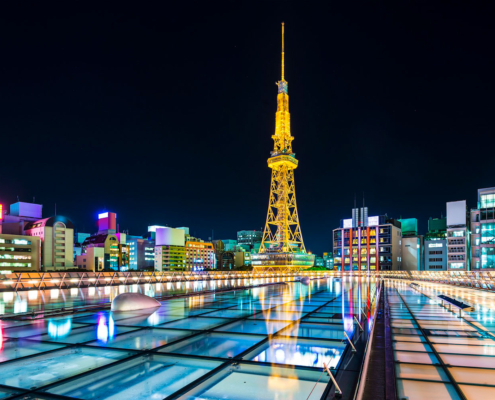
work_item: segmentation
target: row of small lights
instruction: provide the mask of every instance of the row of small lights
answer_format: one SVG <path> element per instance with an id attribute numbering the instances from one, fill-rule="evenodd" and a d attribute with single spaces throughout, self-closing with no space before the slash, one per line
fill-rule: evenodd
<path id="1" fill-rule="evenodd" d="M 133 280 L 146 279 L 151 281 L 152 277 L 144 277 L 140 278 L 136 277 L 132 277 Z M 13 281 L 5 281 L 1 283 L 5 284 L 3 285 L 12 285 L 16 283 Z M 71 282 L 76 283 L 82 280 L 75 278 L 68 280 Z M 41 282 L 32 280 L 27 282 L 27 283 L 31 284 L 35 284 Z M 53 279 L 49 281 L 52 283 L 60 283 L 60 280 Z M 88 278 L 87 281 L 91 282 L 95 282 L 97 278 Z M 232 276 L 225 275 L 221 275 L 218 277 L 223 278 L 227 278 Z M 103 279 L 105 281 L 111 281 L 112 279 L 108 277 Z M 122 281 L 122 280 L 126 280 L 128 278 L 122 277 L 117 278 Z M 270 276 L 275 276 L 275 274 L 263 274 L 261 275 Z M 296 273 L 288 273 L 288 275 L 296 275 Z M 170 281 L 173 278 L 169 276 L 167 277 Z M 314 276 L 314 272 L 309 275 Z M 234 277 L 238 277 L 237 273 Z M 157 279 L 156 275 L 154 278 Z"/>

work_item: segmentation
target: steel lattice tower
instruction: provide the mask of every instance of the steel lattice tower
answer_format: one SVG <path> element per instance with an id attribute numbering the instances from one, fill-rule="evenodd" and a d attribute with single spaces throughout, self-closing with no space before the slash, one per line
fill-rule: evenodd
<path id="1" fill-rule="evenodd" d="M 305 248 L 300 227 L 296 201 L 294 175 L 294 170 L 299 164 L 292 150 L 292 142 L 294 138 L 291 134 L 290 127 L 290 118 L 288 102 L 288 84 L 284 76 L 284 23 L 282 23 L 282 43 L 281 80 L 277 82 L 278 90 L 275 134 L 271 136 L 274 141 L 274 148 L 268 161 L 268 165 L 272 170 L 269 203 L 266 223 L 259 254 L 253 256 L 253 266 L 257 269 L 289 269 L 305 267 L 309 267 L 313 265 L 314 256 L 307 254 Z"/>

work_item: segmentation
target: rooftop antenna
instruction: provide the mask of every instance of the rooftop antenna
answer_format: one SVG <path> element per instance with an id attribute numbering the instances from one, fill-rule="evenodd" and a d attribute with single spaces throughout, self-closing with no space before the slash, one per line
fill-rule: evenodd
<path id="1" fill-rule="evenodd" d="M 357 208 L 356 203 L 356 193 L 354 193 L 354 208 Z"/>
<path id="2" fill-rule="evenodd" d="M 281 61 L 281 81 L 284 81 L 284 52 L 284 22 L 281 23 L 282 27 L 282 44 Z"/>
<path id="3" fill-rule="evenodd" d="M 20 202 L 19 197 L 17 194 L 17 201 Z"/>
<path id="4" fill-rule="evenodd" d="M 363 193 L 363 209 L 365 206 L 365 201 L 364 190 Z"/>
<path id="5" fill-rule="evenodd" d="M 55 204 L 55 208 L 54 209 L 55 213 L 55 217 L 57 215 L 56 202 Z"/>

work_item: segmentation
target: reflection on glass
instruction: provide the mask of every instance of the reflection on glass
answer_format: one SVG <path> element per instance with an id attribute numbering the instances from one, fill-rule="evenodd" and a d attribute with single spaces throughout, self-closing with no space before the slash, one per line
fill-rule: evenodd
<path id="1" fill-rule="evenodd" d="M 150 326 L 154 326 L 158 325 L 161 321 L 160 316 L 156 310 L 154 313 L 149 316 L 147 321 Z"/>
<path id="2" fill-rule="evenodd" d="M 25 300 L 23 300 L 19 297 L 17 297 L 14 303 L 14 313 L 22 313 L 27 311 L 27 301 Z"/>
<path id="3" fill-rule="evenodd" d="M 321 347 L 316 345 L 286 342 L 286 343 L 275 342 L 271 344 L 268 348 L 253 358 L 253 361 L 305 366 L 312 367 L 323 368 L 323 363 L 325 363 L 331 368 L 336 368 L 341 357 L 341 349 L 328 347 Z"/>
<path id="4" fill-rule="evenodd" d="M 97 339 L 105 343 L 112 339 L 115 335 L 115 331 L 114 320 L 110 314 L 108 321 L 104 314 L 100 314 L 98 320 L 97 335 Z"/>
<path id="5" fill-rule="evenodd" d="M 48 334 L 50 338 L 54 339 L 58 339 L 63 338 L 69 335 L 72 326 L 72 322 L 70 318 L 63 320 L 48 320 Z"/>

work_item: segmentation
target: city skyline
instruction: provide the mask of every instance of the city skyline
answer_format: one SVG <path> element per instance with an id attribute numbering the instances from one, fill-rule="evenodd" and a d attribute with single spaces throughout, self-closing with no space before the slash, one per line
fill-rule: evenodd
<path id="1" fill-rule="evenodd" d="M 350 213 L 355 195 L 360 206 L 363 192 L 371 214 L 418 219 L 421 232 L 425 232 L 427 219 L 445 214 L 445 202 L 466 199 L 469 207 L 476 207 L 476 188 L 493 186 L 490 157 L 481 150 L 494 144 L 492 119 L 493 57 L 488 50 L 491 25 L 482 23 L 486 17 L 481 8 L 467 11 L 461 6 L 398 6 L 393 10 L 363 8 L 353 13 L 344 6 L 334 6 L 315 16 L 313 9 L 289 6 L 280 11 L 275 4 L 264 5 L 264 14 L 240 4 L 221 10 L 200 8 L 188 14 L 179 9 L 175 20 L 143 11 L 134 17 L 125 7 L 116 14 L 107 8 L 88 26 L 86 11 L 64 19 L 62 10 L 49 15 L 48 10 L 29 9 L 21 19 L 10 16 L 3 27 L 11 38 L 5 49 L 2 133 L 5 132 L 1 165 L 3 185 L 0 200 L 5 207 L 19 199 L 44 204 L 44 216 L 53 215 L 56 202 L 57 213 L 70 217 L 79 231 L 94 232 L 96 216 L 101 211 L 117 211 L 121 228 L 140 234 L 149 225 L 189 226 L 199 237 L 232 238 L 239 229 L 262 229 L 265 220 L 270 176 L 266 164 L 274 123 L 274 83 L 279 77 L 278 30 L 281 20 L 287 23 L 287 79 L 291 81 L 292 128 L 296 139 L 297 157 L 306 160 L 296 173 L 301 224 L 307 249 L 317 254 L 331 250 L 331 233 Z M 396 15 L 402 16 L 403 27 L 397 22 Z"/>

